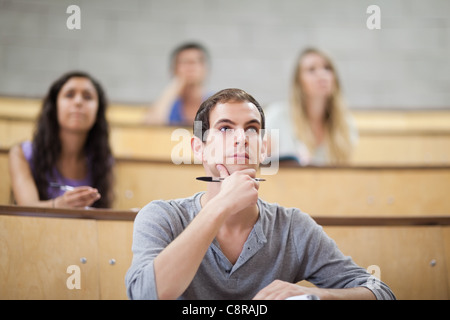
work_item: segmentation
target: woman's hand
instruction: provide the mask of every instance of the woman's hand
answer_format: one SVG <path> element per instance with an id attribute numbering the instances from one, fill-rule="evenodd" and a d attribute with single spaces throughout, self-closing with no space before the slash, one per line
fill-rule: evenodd
<path id="1" fill-rule="evenodd" d="M 96 188 L 94 188 L 87 186 L 83 186 L 79 187 L 75 187 L 73 190 L 67 191 L 63 195 L 53 199 L 54 207 L 57 208 L 82 208 L 91 206 L 94 202 L 98 200 L 101 196 Z"/>

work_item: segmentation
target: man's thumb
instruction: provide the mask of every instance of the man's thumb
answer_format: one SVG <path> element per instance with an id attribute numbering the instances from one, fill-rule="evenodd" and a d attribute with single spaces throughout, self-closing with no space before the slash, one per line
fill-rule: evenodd
<path id="1" fill-rule="evenodd" d="M 219 171 L 220 177 L 225 178 L 229 176 L 229 173 L 225 166 L 221 165 L 222 164 L 217 164 L 219 165 L 216 165 L 217 170 Z"/>

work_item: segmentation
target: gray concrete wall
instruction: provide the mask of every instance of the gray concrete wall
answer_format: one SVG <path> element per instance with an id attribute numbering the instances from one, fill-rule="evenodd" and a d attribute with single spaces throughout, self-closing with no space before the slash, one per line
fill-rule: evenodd
<path id="1" fill-rule="evenodd" d="M 127 103 L 148 103 L 157 97 L 169 79 L 168 56 L 176 45 L 189 40 L 199 41 L 209 48 L 212 58 L 212 72 L 208 83 L 212 92 L 227 87 L 239 87 L 248 91 L 264 104 L 286 99 L 289 82 L 296 57 L 305 46 L 315 46 L 327 52 L 336 63 L 349 106 L 354 109 L 375 108 L 450 108 L 450 0 L 444 0 L 245 0 L 0 0 L 0 96 L 42 97 L 53 80 L 70 69 L 80 69 L 88 71 L 98 78 L 105 87 L 111 101 Z M 381 7 L 381 30 L 369 30 L 365 24 L 369 14 L 365 11 L 371 3 Z M 81 8 L 81 30 L 69 30 L 65 24 L 69 16 L 65 10 L 73 3 Z"/>

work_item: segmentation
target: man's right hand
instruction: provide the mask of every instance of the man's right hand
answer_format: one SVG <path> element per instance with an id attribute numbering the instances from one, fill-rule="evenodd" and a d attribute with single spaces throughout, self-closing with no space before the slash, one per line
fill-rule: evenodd
<path id="1" fill-rule="evenodd" d="M 224 202 L 226 207 L 229 208 L 229 213 L 234 214 L 252 205 L 256 205 L 258 197 L 259 182 L 254 180 L 256 173 L 256 169 L 247 169 L 236 171 L 230 175 L 225 166 L 218 164 L 216 167 L 220 174 L 220 177 L 225 179 L 221 183 L 221 189 L 219 193 L 216 197 Z"/>

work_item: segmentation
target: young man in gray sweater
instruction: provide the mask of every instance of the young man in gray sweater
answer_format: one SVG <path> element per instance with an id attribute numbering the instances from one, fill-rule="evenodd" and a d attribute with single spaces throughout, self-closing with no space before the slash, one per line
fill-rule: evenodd
<path id="1" fill-rule="evenodd" d="M 225 89 L 212 96 L 201 105 L 195 119 L 201 122 L 202 131 L 195 130 L 191 143 L 195 158 L 201 159 L 207 176 L 221 178 L 207 183 L 206 191 L 198 193 L 188 198 L 165 201 L 153 201 L 143 208 L 135 219 L 133 241 L 133 260 L 125 278 L 129 299 L 284 299 L 295 296 L 309 295 L 324 299 L 396 299 L 387 285 L 372 276 L 339 251 L 335 243 L 310 216 L 295 208 L 285 208 L 277 204 L 268 203 L 258 197 L 259 180 L 254 178 L 266 152 L 266 141 L 263 136 L 265 125 L 264 113 L 259 103 L 250 94 L 238 89 Z M 318 287 L 304 287 L 296 283 L 306 279 Z"/>

